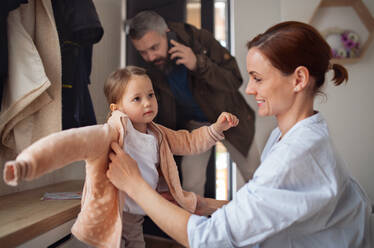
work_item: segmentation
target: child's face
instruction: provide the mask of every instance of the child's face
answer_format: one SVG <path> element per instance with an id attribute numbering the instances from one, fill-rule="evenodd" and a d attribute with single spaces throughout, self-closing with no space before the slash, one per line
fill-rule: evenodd
<path id="1" fill-rule="evenodd" d="M 138 125 L 144 127 L 144 125 L 150 122 L 154 119 L 157 114 L 158 110 L 158 106 L 157 102 L 151 82 L 149 78 L 145 76 L 141 76 L 133 75 L 130 79 L 125 89 L 124 94 L 121 99 L 120 103 L 116 104 L 119 110 L 126 114 L 130 119 L 134 127 L 137 128 Z"/>

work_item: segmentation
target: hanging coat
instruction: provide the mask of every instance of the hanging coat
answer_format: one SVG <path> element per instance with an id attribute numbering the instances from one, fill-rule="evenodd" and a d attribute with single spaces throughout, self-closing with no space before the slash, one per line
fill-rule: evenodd
<path id="1" fill-rule="evenodd" d="M 77 1 L 65 0 L 52 0 L 54 14 L 60 41 L 62 61 L 62 128 L 66 129 L 96 124 L 96 118 L 88 87 L 90 80 L 93 44 L 99 42 L 103 35 L 103 30 L 94 5 L 92 0 L 81 0 Z"/>
<path id="2" fill-rule="evenodd" d="M 5 83 L 2 105 L 2 110 L 0 114 L 0 160 L 7 160 L 15 157 L 15 155 L 35 141 L 53 132 L 61 130 L 61 60 L 59 42 L 53 14 L 51 2 L 47 0 L 30 0 L 28 4 L 24 4 L 9 13 L 8 20 L 8 39 L 9 63 L 8 78 Z"/>
<path id="3" fill-rule="evenodd" d="M 4 0 L 0 1 L 0 35 L 1 33 L 0 40 L 0 112 L 1 110 L 1 106 L 3 91 L 3 86 L 7 77 L 8 73 L 8 52 L 7 29 L 7 21 L 8 13 L 13 10 L 17 8 L 18 8 L 21 3 L 27 3 L 27 0 Z"/>

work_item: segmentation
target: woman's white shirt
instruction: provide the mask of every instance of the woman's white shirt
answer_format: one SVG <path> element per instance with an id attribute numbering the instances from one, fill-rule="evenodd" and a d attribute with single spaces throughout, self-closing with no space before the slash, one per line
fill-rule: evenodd
<path id="1" fill-rule="evenodd" d="M 268 140 L 261 157 L 261 164 L 250 181 L 238 191 L 235 199 L 212 214 L 211 218 L 192 215 L 188 223 L 188 231 L 189 243 L 191 247 L 290 247 L 296 248 L 327 247 L 371 247 L 367 239 L 370 235 L 370 215 L 371 209 L 370 202 L 360 186 L 349 176 L 334 150 L 329 135 L 327 125 L 320 113 L 318 113 L 297 123 L 279 140 L 281 134 L 278 128 L 273 131 Z"/>

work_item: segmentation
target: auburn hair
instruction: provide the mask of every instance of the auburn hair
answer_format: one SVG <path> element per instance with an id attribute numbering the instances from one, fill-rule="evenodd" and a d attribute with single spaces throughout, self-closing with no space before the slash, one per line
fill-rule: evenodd
<path id="1" fill-rule="evenodd" d="M 281 71 L 285 75 L 289 75 L 293 73 L 298 66 L 304 66 L 309 70 L 309 74 L 315 79 L 315 83 L 313 91 L 315 93 L 319 92 L 325 81 L 325 74 L 331 68 L 334 72 L 333 82 L 336 86 L 348 80 L 348 72 L 341 64 L 330 64 L 332 53 L 330 46 L 316 29 L 310 25 L 301 22 L 289 21 L 277 24 L 271 27 L 263 33 L 258 35 L 247 43 L 247 48 L 257 47 L 269 60 L 273 66 Z"/>

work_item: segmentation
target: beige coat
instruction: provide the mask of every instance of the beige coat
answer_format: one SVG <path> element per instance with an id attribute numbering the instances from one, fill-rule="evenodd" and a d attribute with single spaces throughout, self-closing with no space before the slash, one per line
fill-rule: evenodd
<path id="1" fill-rule="evenodd" d="M 4 85 L 4 92 L 0 117 L 0 163 L 8 159 L 14 159 L 19 152 L 40 138 L 57 131 L 61 131 L 61 59 L 59 41 L 54 19 L 52 6 L 50 0 L 29 0 L 27 4 L 21 4 L 20 7 L 10 12 L 7 20 L 8 26 L 9 74 L 8 79 Z"/>
<path id="2" fill-rule="evenodd" d="M 118 111 L 114 111 L 107 124 L 84 127 L 67 130 L 50 135 L 38 141 L 19 154 L 16 160 L 7 162 L 4 171 L 4 180 L 11 185 L 17 185 L 21 179 L 31 180 L 49 172 L 62 167 L 74 161 L 81 160 L 86 160 L 86 179 L 83 193 L 81 210 L 71 232 L 80 240 L 96 247 L 119 247 L 121 239 L 122 225 L 123 193 L 118 191 L 106 177 L 106 173 L 108 166 L 108 155 L 110 151 L 110 143 L 117 142 L 123 147 L 126 130 L 127 116 Z M 216 143 L 219 139 L 223 139 L 223 135 L 214 130 L 214 124 L 197 129 L 190 133 L 185 130 L 175 131 L 154 123 L 150 123 L 149 127 L 157 136 L 159 144 L 160 167 L 171 194 L 179 205 L 192 213 L 195 211 L 197 199 L 194 193 L 184 191 L 181 187 L 177 169 L 173 155 L 186 155 L 204 152 Z"/>

